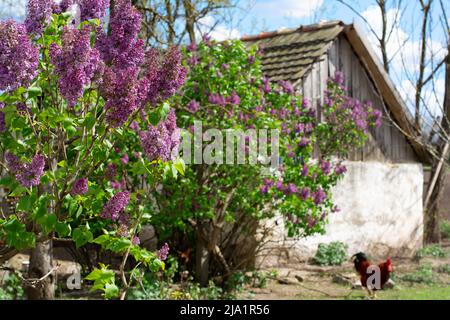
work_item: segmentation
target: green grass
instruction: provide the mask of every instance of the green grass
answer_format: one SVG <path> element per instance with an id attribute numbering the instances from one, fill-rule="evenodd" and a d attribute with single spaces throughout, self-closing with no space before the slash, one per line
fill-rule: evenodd
<path id="1" fill-rule="evenodd" d="M 379 299 L 394 300 L 450 300 L 450 287 L 436 286 L 425 286 L 423 287 L 405 287 L 384 291 L 379 294 Z"/>
<path id="2" fill-rule="evenodd" d="M 450 300 L 450 287 L 438 286 L 416 286 L 412 287 L 406 286 L 402 286 L 394 289 L 386 290 L 381 291 L 377 292 L 377 300 Z M 356 300 L 360 300 L 367 299 L 368 294 L 363 291 L 359 291 L 351 294 L 347 299 Z"/>

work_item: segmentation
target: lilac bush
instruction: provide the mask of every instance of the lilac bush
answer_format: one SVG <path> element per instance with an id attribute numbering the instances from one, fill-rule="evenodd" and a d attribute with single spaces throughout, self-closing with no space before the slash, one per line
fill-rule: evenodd
<path id="1" fill-rule="evenodd" d="M 53 0 L 29 0 L 24 24 L 11 20 L 0 22 L 0 176 L 0 188 L 17 203 L 15 213 L 0 220 L 0 242 L 19 251 L 37 246 L 56 237 L 72 239 L 77 248 L 91 242 L 122 255 L 125 263 L 129 256 L 139 262 L 140 267 L 156 272 L 164 268 L 164 263 L 158 258 L 159 251 L 150 252 L 139 246 L 137 235 L 146 215 L 153 210 L 150 192 L 163 179 L 173 178 L 175 172 L 183 172 L 183 168 L 176 164 L 176 151 L 180 142 L 180 135 L 175 114 L 166 101 L 178 91 L 185 79 L 187 70 L 182 64 L 180 51 L 174 46 L 165 52 L 144 48 L 144 42 L 138 37 L 141 26 L 141 15 L 128 0 L 116 0 L 114 8 L 109 9 L 109 0 L 63 0 L 57 5 Z M 107 298 L 115 297 L 120 293 L 113 276 L 101 289 Z M 66 13 L 73 5 L 79 8 L 81 23 Z M 130 276 L 125 274 L 121 289 L 123 298 L 129 286 Z M 94 270 L 88 278 L 95 281 L 95 276 L 111 271 L 103 268 Z M 157 131 L 155 141 L 151 135 L 152 129 Z M 49 270 L 40 270 L 44 275 Z"/>

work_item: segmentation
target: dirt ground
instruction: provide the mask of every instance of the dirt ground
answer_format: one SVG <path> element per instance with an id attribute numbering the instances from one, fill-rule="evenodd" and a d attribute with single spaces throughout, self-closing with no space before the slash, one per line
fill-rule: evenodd
<path id="1" fill-rule="evenodd" d="M 264 300 L 292 300 L 315 299 L 367 299 L 367 293 L 360 285 L 359 277 L 353 270 L 353 265 L 350 261 L 339 267 L 322 267 L 305 264 L 277 268 L 278 276 L 268 280 L 267 286 L 263 288 L 249 288 L 237 296 L 241 299 Z M 450 265 L 450 246 L 446 246 L 447 258 L 424 258 L 419 261 L 412 259 L 392 259 L 393 263 L 392 285 L 377 293 L 377 299 L 439 299 L 450 300 L 450 273 L 437 272 L 441 266 Z M 434 283 L 414 283 L 402 280 L 402 276 L 416 272 L 423 266 L 428 264 L 432 265 L 434 279 Z"/>

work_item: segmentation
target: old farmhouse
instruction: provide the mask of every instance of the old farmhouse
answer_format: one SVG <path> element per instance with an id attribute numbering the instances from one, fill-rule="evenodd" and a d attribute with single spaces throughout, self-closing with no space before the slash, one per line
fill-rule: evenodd
<path id="1" fill-rule="evenodd" d="M 420 147 L 407 137 L 413 136 L 412 119 L 406 106 L 364 35 L 355 24 L 347 25 L 339 21 L 335 21 L 300 27 L 296 29 L 276 31 L 242 38 L 248 44 L 256 44 L 263 47 L 262 65 L 265 75 L 273 81 L 285 80 L 293 83 L 298 92 L 311 100 L 319 115 L 327 80 L 338 70 L 343 72 L 350 95 L 362 101 L 371 100 L 374 106 L 383 112 L 383 122 L 380 128 L 371 130 L 371 134 L 364 147 L 353 152 L 347 162 L 348 173 L 335 189 L 333 197 L 342 212 L 331 215 L 326 234 L 299 240 L 287 238 L 281 228 L 282 221 L 275 222 L 278 227 L 273 235 L 273 240 L 263 254 L 265 264 L 292 263 L 313 256 L 319 243 L 328 243 L 332 241 L 341 241 L 347 244 L 349 254 L 364 250 L 372 255 L 386 255 L 409 256 L 422 245 L 423 227 L 423 211 L 422 207 L 423 187 L 423 153 Z"/>

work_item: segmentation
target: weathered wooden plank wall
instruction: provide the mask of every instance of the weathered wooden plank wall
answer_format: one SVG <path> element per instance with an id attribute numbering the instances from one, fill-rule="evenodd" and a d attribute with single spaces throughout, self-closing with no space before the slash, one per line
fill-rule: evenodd
<path id="1" fill-rule="evenodd" d="M 319 61 L 315 63 L 311 69 L 299 83 L 299 88 L 305 97 L 311 100 L 313 107 L 317 109 L 320 118 L 321 113 L 320 106 L 323 101 L 323 93 L 326 86 L 327 79 L 334 74 L 336 70 L 343 71 L 345 78 L 345 83 L 351 96 L 363 101 L 372 101 L 374 107 L 382 111 L 383 115 L 383 120 L 381 128 L 372 128 L 368 139 L 364 147 L 352 151 L 349 160 L 356 161 L 376 161 L 397 163 L 408 162 L 419 162 L 411 146 L 403 134 L 391 123 L 383 105 L 383 101 L 366 71 L 344 35 L 340 35 L 333 43 L 327 52 Z"/>

